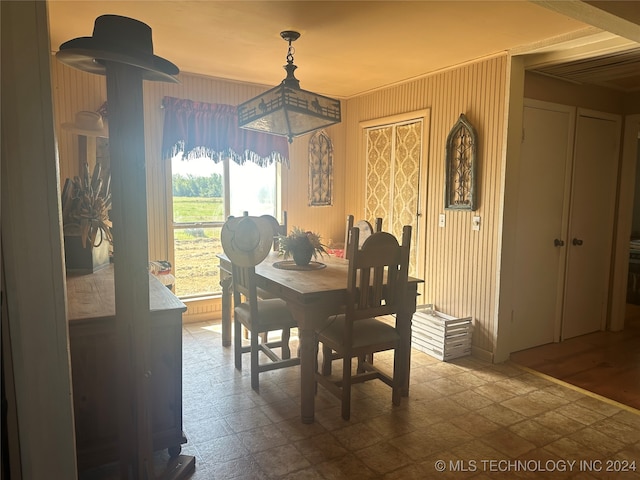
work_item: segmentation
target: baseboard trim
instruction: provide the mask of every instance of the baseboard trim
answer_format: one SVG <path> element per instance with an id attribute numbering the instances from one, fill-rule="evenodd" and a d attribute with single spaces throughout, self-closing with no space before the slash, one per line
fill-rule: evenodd
<path id="1" fill-rule="evenodd" d="M 493 363 L 494 359 L 494 357 L 493 352 L 483 349 L 480 348 L 472 345 L 471 354 L 474 357 L 480 360 L 485 361 L 489 363 Z"/>

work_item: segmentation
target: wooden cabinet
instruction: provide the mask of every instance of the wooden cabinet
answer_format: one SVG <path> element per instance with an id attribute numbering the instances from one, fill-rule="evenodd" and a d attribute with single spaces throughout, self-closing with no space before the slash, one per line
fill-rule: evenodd
<path id="1" fill-rule="evenodd" d="M 78 469 L 82 470 L 118 460 L 118 431 L 116 394 L 117 378 L 115 309 L 113 267 L 111 266 L 89 275 L 67 277 L 69 329 Z M 151 404 L 153 449 L 157 451 L 167 447 L 172 455 L 177 455 L 186 439 L 182 431 L 182 314 L 187 307 L 154 277 L 150 274 L 151 344 Z"/>

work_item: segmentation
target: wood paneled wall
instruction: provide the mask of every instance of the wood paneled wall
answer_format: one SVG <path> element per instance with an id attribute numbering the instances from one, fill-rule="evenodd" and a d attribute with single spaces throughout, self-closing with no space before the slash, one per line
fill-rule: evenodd
<path id="1" fill-rule="evenodd" d="M 61 127 L 65 123 L 74 123 L 76 113 L 80 111 L 95 111 L 107 100 L 105 76 L 87 74 L 62 64 L 53 56 L 51 60 L 54 108 L 55 132 L 58 144 L 60 171 L 60 178 L 63 183 L 65 179 L 80 174 L 79 161 L 78 136 Z"/>
<path id="2" fill-rule="evenodd" d="M 319 232 L 323 238 L 338 241 L 344 238 L 345 214 L 364 215 L 365 160 L 361 146 L 361 122 L 427 108 L 431 109 L 431 127 L 428 152 L 423 160 L 428 171 L 427 209 L 422 218 L 426 239 L 425 294 L 418 303 L 433 303 L 445 313 L 460 316 L 473 316 L 475 324 L 473 344 L 477 352 L 490 357 L 494 347 L 497 296 L 496 287 L 501 210 L 505 126 L 505 106 L 508 57 L 501 55 L 434 74 L 411 82 L 381 90 L 342 102 L 343 122 L 326 130 L 334 144 L 334 202 L 332 206 L 308 207 L 308 136 L 296 138 L 290 148 L 290 169 L 283 169 L 283 209 L 288 211 L 289 225 L 307 228 Z M 145 132 L 147 162 L 150 258 L 172 258 L 168 163 L 162 160 L 160 151 L 163 121 L 161 102 L 165 95 L 214 103 L 239 104 L 269 87 L 227 81 L 180 73 L 180 84 L 144 82 Z M 60 152 L 61 179 L 77 174 L 76 138 L 60 129 L 61 123 L 72 121 L 77 110 L 95 110 L 106 99 L 104 78 L 71 69 L 54 59 L 52 63 L 56 120 Z M 478 208 L 476 212 L 444 211 L 445 139 L 461 113 L 464 113 L 477 129 L 479 138 L 477 181 Z M 480 231 L 471 231 L 472 215 L 481 215 Z M 446 227 L 438 228 L 438 216 L 441 212 L 446 214 Z"/>
<path id="3" fill-rule="evenodd" d="M 236 105 L 264 91 L 269 87 L 228 81 L 189 74 L 179 74 L 180 83 L 144 82 L 144 110 L 147 168 L 147 189 L 150 259 L 172 259 L 173 255 L 170 234 L 171 207 L 169 198 L 170 188 L 169 161 L 163 161 L 161 153 L 163 119 L 162 100 L 164 96 L 170 96 L 205 102 Z M 334 202 L 332 206 L 308 207 L 308 135 L 296 138 L 290 148 L 290 168 L 283 168 L 283 210 L 287 210 L 289 226 L 297 225 L 317 231 L 325 238 L 341 238 L 344 228 L 344 180 L 343 151 L 344 139 L 343 130 L 339 125 L 328 128 L 327 132 L 334 143 Z M 85 110 L 95 111 L 106 99 L 106 86 L 105 77 L 86 73 L 71 68 L 52 58 L 56 130 L 59 145 L 61 180 L 78 174 L 78 138 L 62 128 L 62 123 L 73 122 L 76 111 Z"/>
<path id="4" fill-rule="evenodd" d="M 164 95 L 204 102 L 237 105 L 271 87 L 229 81 L 188 74 L 179 74 L 180 83 L 144 82 L 144 97 L 145 147 L 147 175 L 147 196 L 149 243 L 149 258 L 174 260 L 171 225 L 172 217 L 170 194 L 171 190 L 170 161 L 162 159 L 161 151 L 163 122 L 162 100 Z M 308 207 L 308 135 L 296 138 L 290 146 L 290 168 L 282 167 L 282 208 L 287 211 L 289 227 L 298 226 L 319 232 L 325 240 L 344 238 L 344 136 L 344 129 L 339 124 L 326 130 L 334 145 L 334 201 L 332 206 Z M 90 74 L 71 68 L 52 58 L 52 77 L 56 133 L 60 155 L 60 182 L 79 173 L 78 137 L 61 128 L 63 123 L 73 123 L 76 112 L 83 110 L 95 111 L 106 99 L 106 81 L 104 76 Z M 211 318 L 220 318 L 220 306 L 207 300 L 200 302 L 188 302 L 189 309 L 184 319 L 201 320 L 209 314 Z"/>
<path id="5" fill-rule="evenodd" d="M 422 304 L 433 303 L 440 311 L 457 316 L 472 316 L 474 320 L 473 346 L 476 352 L 490 359 L 493 349 L 496 320 L 498 263 L 501 225 L 502 185 L 504 157 L 505 118 L 508 58 L 505 54 L 438 73 L 418 80 L 351 99 L 347 103 L 348 113 L 345 124 L 347 135 L 345 173 L 349 186 L 345 191 L 345 207 L 347 212 L 364 215 L 366 165 L 361 146 L 362 133 L 360 122 L 427 108 L 431 109 L 431 125 L 429 147 L 423 167 L 428 169 L 427 208 L 422 217 L 423 231 L 426 236 L 425 295 L 418 302 Z M 446 137 L 462 112 L 477 129 L 479 135 L 477 182 L 478 208 L 476 212 L 444 210 L 445 151 Z M 474 215 L 482 216 L 480 231 L 473 231 L 471 223 Z M 438 216 L 442 213 L 446 214 L 446 227 L 438 228 Z"/>

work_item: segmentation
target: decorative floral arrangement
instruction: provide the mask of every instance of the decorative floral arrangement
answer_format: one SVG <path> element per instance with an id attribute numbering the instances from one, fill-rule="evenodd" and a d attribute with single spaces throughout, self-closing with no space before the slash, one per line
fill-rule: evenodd
<path id="1" fill-rule="evenodd" d="M 67 179 L 64 186 L 62 197 L 63 228 L 65 235 L 80 236 L 84 249 L 90 246 L 97 247 L 105 240 L 112 243 L 112 237 L 111 230 L 112 224 L 109 218 L 109 212 L 111 208 L 110 176 L 106 176 L 106 184 L 101 177 L 101 164 L 96 163 L 93 173 L 90 177 L 88 165 L 84 166 L 82 178 Z"/>
<path id="2" fill-rule="evenodd" d="M 308 264 L 312 257 L 316 259 L 318 254 L 322 255 L 326 252 L 325 247 L 321 242 L 321 238 L 319 234 L 309 231 L 305 231 L 297 227 L 293 227 L 291 232 L 288 236 L 279 235 L 278 238 L 279 253 L 286 259 L 292 257 L 297 264 L 303 265 Z"/>

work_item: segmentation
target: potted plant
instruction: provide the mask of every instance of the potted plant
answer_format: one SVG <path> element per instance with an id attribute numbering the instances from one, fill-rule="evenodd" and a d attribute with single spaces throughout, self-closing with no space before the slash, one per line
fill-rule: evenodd
<path id="1" fill-rule="evenodd" d="M 113 243 L 111 231 L 112 224 L 109 218 L 109 212 L 111 208 L 110 175 L 102 175 L 101 163 L 96 163 L 92 175 L 89 174 L 88 163 L 84 166 L 82 176 L 66 180 L 62 194 L 62 204 L 63 230 L 65 238 L 65 257 L 68 270 L 90 273 L 109 264 L 109 244 Z"/>
<path id="2" fill-rule="evenodd" d="M 318 254 L 323 255 L 326 251 L 321 241 L 319 234 L 309 231 L 304 231 L 298 227 L 294 227 L 288 236 L 278 235 L 279 253 L 286 259 L 292 256 L 294 261 L 297 265 L 308 265 L 312 258 L 316 259 Z"/>

